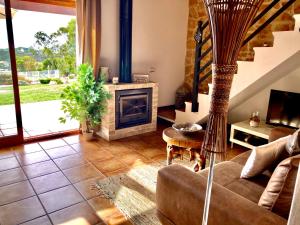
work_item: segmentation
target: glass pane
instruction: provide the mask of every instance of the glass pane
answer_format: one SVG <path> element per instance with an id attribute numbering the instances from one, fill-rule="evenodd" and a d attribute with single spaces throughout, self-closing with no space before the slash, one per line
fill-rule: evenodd
<path id="1" fill-rule="evenodd" d="M 12 76 L 10 58 L 6 25 L 5 14 L 5 10 L 4 5 L 0 3 L 0 138 L 4 136 L 9 136 L 17 134 L 17 130 L 14 101 L 14 94 L 12 80 Z"/>
<path id="2" fill-rule="evenodd" d="M 64 124 L 60 124 L 59 117 L 63 117 L 63 112 L 61 109 L 61 95 L 63 88 L 76 78 L 75 74 L 75 17 L 66 15 L 55 14 L 24 10 L 16 10 L 13 20 L 16 60 L 18 72 L 19 86 L 22 115 L 22 120 L 25 138 L 76 129 L 79 129 L 79 123 L 73 120 L 69 120 Z"/>

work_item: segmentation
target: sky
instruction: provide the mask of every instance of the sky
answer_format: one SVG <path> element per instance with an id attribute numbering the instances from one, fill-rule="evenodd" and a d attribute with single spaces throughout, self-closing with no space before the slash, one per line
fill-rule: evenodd
<path id="1" fill-rule="evenodd" d="M 13 24 L 13 28 L 15 44 L 15 47 L 31 47 L 34 43 L 34 36 L 36 32 L 41 31 L 45 32 L 45 33 L 49 34 L 56 31 L 59 27 L 66 26 L 68 23 L 75 16 L 64 15 L 45 13 L 36 12 L 21 10 L 17 10 L 12 20 Z M 6 28 L 6 24 L 4 19 L 0 19 L 0 48 L 7 48 L 8 46 Z"/>

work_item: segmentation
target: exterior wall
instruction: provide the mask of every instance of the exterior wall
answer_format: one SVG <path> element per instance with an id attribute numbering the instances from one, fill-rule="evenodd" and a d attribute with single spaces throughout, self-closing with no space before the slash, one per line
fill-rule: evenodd
<path id="1" fill-rule="evenodd" d="M 297 0 L 295 4 L 289 8 L 274 21 L 261 32 L 254 38 L 245 46 L 241 50 L 239 56 L 239 60 L 244 61 L 252 61 L 254 58 L 254 54 L 253 47 L 257 47 L 268 46 L 272 47 L 274 39 L 273 36 L 272 31 L 282 31 L 293 30 L 294 26 L 294 21 L 293 14 L 299 12 L 300 0 Z M 195 47 L 194 35 L 197 29 L 197 24 L 199 20 L 206 21 L 207 17 L 204 5 L 202 0 L 189 0 L 189 14 L 188 25 L 187 42 L 186 44 L 187 48 L 185 64 L 185 84 L 186 82 L 191 89 L 193 82 L 194 59 L 195 55 L 194 51 Z M 253 32 L 256 28 L 268 19 L 271 14 L 279 8 L 287 1 L 282 1 L 277 4 L 275 8 L 270 11 L 267 15 L 260 20 L 249 30 L 248 34 Z M 211 79 L 207 79 L 206 81 L 200 84 L 200 92 L 208 92 L 208 86 L 207 84 L 211 82 Z M 261 11 L 270 4 L 273 0 L 265 0 L 260 10 Z M 201 65 L 203 65 L 213 56 L 209 54 L 201 61 Z M 210 41 L 201 49 L 204 51 L 211 45 Z M 205 37 L 209 29 L 206 29 Z M 203 71 L 205 72 L 199 76 L 204 75 L 207 71 Z"/>

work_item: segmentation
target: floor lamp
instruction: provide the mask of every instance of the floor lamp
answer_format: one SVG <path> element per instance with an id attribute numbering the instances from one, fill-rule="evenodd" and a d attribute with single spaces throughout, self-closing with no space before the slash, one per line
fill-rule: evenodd
<path id="1" fill-rule="evenodd" d="M 213 51 L 213 63 L 212 67 L 213 77 L 213 87 L 208 121 L 201 154 L 210 159 L 209 171 L 207 183 L 206 195 L 203 216 L 202 225 L 206 225 L 208 222 L 208 218 L 212 184 L 213 178 L 213 168 L 216 157 L 222 160 L 226 157 L 225 156 L 227 144 L 227 136 L 226 132 L 228 107 L 230 91 L 234 75 L 237 71 L 237 58 L 244 39 L 251 23 L 264 0 L 204 0 L 209 20 L 212 39 Z"/>

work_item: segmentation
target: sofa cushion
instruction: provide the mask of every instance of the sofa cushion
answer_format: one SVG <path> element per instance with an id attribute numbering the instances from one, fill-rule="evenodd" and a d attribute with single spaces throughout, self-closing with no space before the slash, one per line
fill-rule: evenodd
<path id="1" fill-rule="evenodd" d="M 290 134 L 289 136 L 284 137 L 272 142 L 265 145 L 259 146 L 254 148 L 251 153 L 243 169 L 241 174 L 241 178 L 249 178 L 253 177 L 262 173 L 266 170 L 270 168 L 275 164 L 277 165 L 277 161 L 278 159 L 283 157 L 285 158 L 289 156 L 289 155 L 286 150 L 286 144 L 290 138 Z"/>
<path id="2" fill-rule="evenodd" d="M 248 180 L 240 178 L 240 174 L 243 166 L 235 162 L 230 161 L 227 161 L 216 164 L 214 167 L 214 182 L 238 194 L 255 203 L 259 203 L 258 202 L 268 182 L 269 178 L 268 176 L 262 175 L 256 177 Z M 207 168 L 199 172 L 200 175 L 207 177 L 208 175 L 208 168 Z"/>
<path id="3" fill-rule="evenodd" d="M 261 197 L 258 204 L 263 207 L 274 212 L 279 215 L 285 218 L 288 218 L 296 180 L 298 168 L 300 160 L 300 155 L 297 155 L 284 160 L 277 166 L 268 183 L 268 184 Z"/>
<path id="4" fill-rule="evenodd" d="M 235 162 L 243 166 L 244 166 L 248 159 L 251 153 L 251 150 L 247 151 L 236 156 L 229 161 Z"/>

